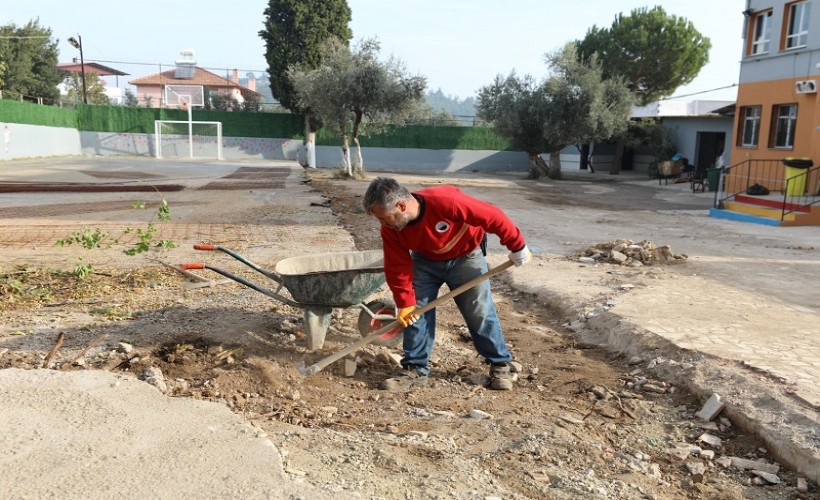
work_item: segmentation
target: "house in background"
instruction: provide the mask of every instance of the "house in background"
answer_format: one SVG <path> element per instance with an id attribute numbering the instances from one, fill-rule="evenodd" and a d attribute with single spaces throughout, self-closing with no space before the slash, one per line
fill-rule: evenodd
<path id="1" fill-rule="evenodd" d="M 116 69 L 94 62 L 77 63 L 76 61 L 69 63 L 60 63 L 56 66 L 58 71 L 68 73 L 76 73 L 80 76 L 84 71 L 86 78 L 86 82 L 90 83 L 92 78 L 98 78 L 100 82 L 103 86 L 110 103 L 118 105 L 123 103 L 123 92 L 119 85 L 119 76 L 125 76 L 129 74 Z M 58 87 L 64 96 L 67 92 L 66 85 L 62 82 Z M 108 85 L 110 82 L 103 78 L 112 76 L 116 79 L 114 85 Z"/>
<path id="2" fill-rule="evenodd" d="M 236 99 L 240 103 L 244 102 L 247 96 L 251 95 L 261 99 L 262 94 L 256 91 L 255 86 L 256 80 L 249 79 L 247 87 L 239 84 L 238 71 L 233 69 L 232 79 L 222 77 L 197 66 L 194 59 L 192 50 L 182 50 L 183 59 L 177 61 L 174 69 L 132 80 L 127 83 L 136 86 L 136 97 L 141 106 L 152 107 L 167 107 L 165 92 L 167 85 L 186 85 L 201 86 L 211 94 L 205 97 L 212 99 L 217 94 L 224 97 Z"/>
<path id="3" fill-rule="evenodd" d="M 689 159 L 690 164 L 704 168 L 714 168 L 721 160 L 727 165 L 730 161 L 729 149 L 732 135 L 734 101 L 706 100 L 683 101 L 673 100 L 664 100 L 642 107 L 638 107 L 633 110 L 633 118 L 658 118 L 664 126 L 672 132 L 678 152 L 684 157 Z"/>

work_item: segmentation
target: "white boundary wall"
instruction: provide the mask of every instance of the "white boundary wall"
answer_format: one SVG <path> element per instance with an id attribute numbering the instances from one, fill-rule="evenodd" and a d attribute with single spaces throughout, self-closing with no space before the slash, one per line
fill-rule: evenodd
<path id="1" fill-rule="evenodd" d="M 81 139 L 80 133 L 76 129 L 0 122 L 0 160 L 8 160 L 22 158 L 31 158 L 53 156 L 70 156 L 82 154 Z"/>

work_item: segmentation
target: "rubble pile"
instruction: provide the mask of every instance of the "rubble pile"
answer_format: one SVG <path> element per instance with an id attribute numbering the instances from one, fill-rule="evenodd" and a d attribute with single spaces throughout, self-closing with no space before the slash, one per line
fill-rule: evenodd
<path id="1" fill-rule="evenodd" d="M 685 261 L 689 257 L 684 254 L 675 254 L 669 245 L 658 246 L 650 241 L 646 240 L 636 243 L 631 240 L 618 239 L 613 241 L 597 244 L 589 247 L 580 253 L 578 260 L 584 263 L 592 264 L 599 263 L 611 263 L 634 267 L 671 264 Z"/>

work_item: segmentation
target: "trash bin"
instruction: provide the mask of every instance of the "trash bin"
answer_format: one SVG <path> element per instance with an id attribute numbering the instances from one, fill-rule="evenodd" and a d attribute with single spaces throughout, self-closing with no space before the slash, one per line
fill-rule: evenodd
<path id="1" fill-rule="evenodd" d="M 805 192 L 807 176 L 805 170 L 813 166 L 813 161 L 809 158 L 794 158 L 788 157 L 783 160 L 785 167 L 785 177 L 784 182 L 790 179 L 792 179 L 785 184 L 786 196 L 802 196 Z"/>
<path id="2" fill-rule="evenodd" d="M 718 186 L 720 178 L 720 174 L 723 169 L 721 166 L 716 168 L 706 168 L 706 176 L 708 188 L 709 192 L 713 192 L 717 191 Z"/>

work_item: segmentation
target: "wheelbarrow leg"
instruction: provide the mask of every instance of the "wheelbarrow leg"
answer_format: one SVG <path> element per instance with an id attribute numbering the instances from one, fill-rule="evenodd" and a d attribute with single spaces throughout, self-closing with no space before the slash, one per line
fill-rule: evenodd
<path id="1" fill-rule="evenodd" d="M 304 321 L 307 338 L 307 348 L 310 350 L 318 350 L 322 348 L 329 325 L 330 320 L 332 313 L 332 308 L 328 307 L 314 306 L 304 308 Z"/>

